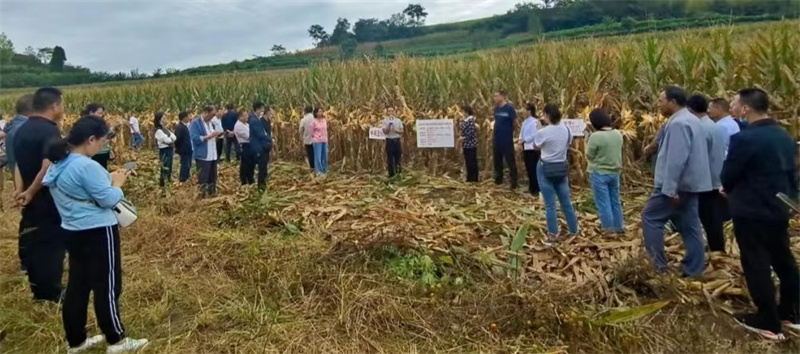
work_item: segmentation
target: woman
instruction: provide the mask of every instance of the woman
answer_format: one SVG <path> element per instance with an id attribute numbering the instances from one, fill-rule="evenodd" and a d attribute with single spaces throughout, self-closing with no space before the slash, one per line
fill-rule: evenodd
<path id="1" fill-rule="evenodd" d="M 466 169 L 466 182 L 478 182 L 479 179 L 478 174 L 477 147 L 477 135 L 478 127 L 474 115 L 474 111 L 472 107 L 468 105 L 464 105 L 462 108 L 462 112 L 466 117 L 460 124 L 460 136 L 459 138 L 462 142 L 462 149 L 465 161 Z"/>
<path id="2" fill-rule="evenodd" d="M 551 245 L 559 241 L 559 228 L 556 210 L 556 198 L 560 204 L 565 215 L 570 234 L 575 236 L 578 232 L 578 225 L 577 218 L 570 199 L 570 190 L 568 178 L 568 164 L 567 159 L 568 149 L 572 138 L 568 128 L 560 123 L 561 119 L 561 114 L 556 104 L 547 104 L 544 108 L 544 120 L 548 125 L 535 135 L 534 146 L 541 152 L 541 160 L 537 167 L 537 177 L 546 208 L 546 216 L 548 232 L 548 236 L 545 243 Z"/>
<path id="3" fill-rule="evenodd" d="M 538 197 L 540 190 L 536 171 L 536 167 L 540 158 L 540 152 L 534 148 L 534 142 L 538 127 L 538 120 L 536 117 L 536 108 L 534 104 L 529 102 L 526 106 L 528 117 L 522 123 L 520 134 L 518 139 L 518 143 L 523 150 L 523 154 L 529 185 L 529 193 L 534 197 Z"/>
<path id="4" fill-rule="evenodd" d="M 161 172 L 159 182 L 159 186 L 163 188 L 166 184 L 166 182 L 171 182 L 171 178 L 173 167 L 174 144 L 177 139 L 175 135 L 165 127 L 162 121 L 164 116 L 164 111 L 159 111 L 155 113 L 154 126 L 156 130 L 155 137 L 159 151 L 159 156 L 161 163 Z"/>
<path id="5" fill-rule="evenodd" d="M 129 174 L 121 170 L 110 174 L 91 159 L 105 143 L 109 128 L 102 118 L 95 116 L 84 116 L 74 124 L 66 140 L 55 141 L 49 148 L 47 158 L 54 163 L 48 168 L 42 183 L 49 188 L 62 220 L 61 226 L 70 233 L 66 241 L 69 257 L 69 275 L 68 284 L 62 307 L 62 319 L 69 347 L 68 354 L 86 351 L 100 343 L 104 337 L 108 344 L 107 353 L 117 353 L 141 349 L 147 344 L 148 340 L 127 338 L 119 314 L 118 300 L 121 293 L 121 264 L 118 222 L 112 209 L 124 196 L 121 189 Z M 88 337 L 85 329 L 89 296 L 94 292 L 94 305 L 97 322 L 104 335 Z"/>
<path id="6" fill-rule="evenodd" d="M 315 160 L 315 171 L 318 176 L 324 176 L 327 174 L 328 160 L 328 135 L 327 122 L 324 116 L 324 111 L 318 107 L 314 109 L 314 116 L 315 118 L 311 125 L 312 131 L 312 138 Z"/>
<path id="7" fill-rule="evenodd" d="M 254 153 L 251 149 L 250 142 L 250 138 L 249 115 L 245 109 L 240 109 L 238 115 L 238 119 L 234 127 L 233 131 L 239 147 L 241 149 L 240 154 L 241 159 L 239 172 L 241 184 L 244 186 L 251 185 L 255 182 L 254 176 L 255 166 L 255 157 Z"/>
<path id="8" fill-rule="evenodd" d="M 623 138 L 621 133 L 611 127 L 611 119 L 603 109 L 595 109 L 589 114 L 590 122 L 596 131 L 589 136 L 586 152 L 590 182 L 593 191 L 595 203 L 604 232 L 613 233 L 624 233 L 623 218 L 620 200 L 620 173 L 622 166 L 622 152 Z"/>

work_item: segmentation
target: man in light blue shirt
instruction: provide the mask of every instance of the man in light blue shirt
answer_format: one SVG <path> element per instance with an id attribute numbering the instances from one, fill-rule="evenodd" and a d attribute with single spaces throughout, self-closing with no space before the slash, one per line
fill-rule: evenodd
<path id="1" fill-rule="evenodd" d="M 28 120 L 28 116 L 32 113 L 32 102 L 33 94 L 28 94 L 19 98 L 16 104 L 16 116 L 5 126 L 4 131 L 6 134 L 6 150 L 8 161 L 7 167 L 14 177 L 14 171 L 16 164 L 16 160 L 14 150 L 14 139 L 19 128 Z"/>
<path id="2" fill-rule="evenodd" d="M 726 99 L 720 98 L 715 98 L 710 103 L 708 111 L 709 117 L 715 121 L 718 126 L 723 127 L 726 132 L 724 143 L 725 147 L 725 154 L 727 157 L 727 153 L 730 143 L 730 137 L 740 132 L 740 126 L 730 115 L 729 110 L 730 108 L 729 103 Z"/>
<path id="3" fill-rule="evenodd" d="M 645 240 L 645 248 L 655 268 L 661 271 L 668 271 L 668 265 L 664 250 L 664 225 L 670 220 L 679 227 L 686 249 L 686 256 L 683 262 L 683 276 L 698 276 L 702 274 L 705 264 L 705 255 L 702 230 L 698 214 L 698 193 L 712 191 L 712 185 L 708 154 L 708 144 L 707 135 L 699 119 L 685 108 L 687 101 L 686 93 L 681 87 L 669 86 L 660 94 L 659 107 L 663 115 L 671 117 L 664 127 L 664 137 L 659 145 L 655 173 L 655 189 L 642 213 L 643 232 Z"/>

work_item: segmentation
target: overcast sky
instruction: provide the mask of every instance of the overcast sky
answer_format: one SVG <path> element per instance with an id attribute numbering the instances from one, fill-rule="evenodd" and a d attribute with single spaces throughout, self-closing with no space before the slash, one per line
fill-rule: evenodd
<path id="1" fill-rule="evenodd" d="M 504 13 L 520 0 L 413 0 L 409 1 L 379 0 L 175 0 L 0 0 L 0 32 L 4 32 L 14 42 L 16 52 L 22 52 L 28 45 L 35 48 L 59 45 L 65 49 L 69 64 L 110 72 L 138 70 L 150 73 L 157 68 L 182 68 L 221 63 L 250 58 L 254 55 L 267 55 L 273 44 L 281 44 L 290 50 L 310 48 L 312 43 L 306 31 L 310 25 L 319 23 L 330 33 L 338 17 L 348 18 L 352 25 L 359 18 L 388 18 L 392 13 L 401 12 L 409 2 L 421 3 L 429 14 L 427 24 L 433 24 L 472 19 Z"/>

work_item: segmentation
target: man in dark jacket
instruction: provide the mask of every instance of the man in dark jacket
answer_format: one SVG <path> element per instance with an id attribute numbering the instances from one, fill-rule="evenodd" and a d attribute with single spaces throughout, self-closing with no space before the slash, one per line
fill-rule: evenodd
<path id="1" fill-rule="evenodd" d="M 518 183 L 518 179 L 514 147 L 513 130 L 517 114 L 514 108 L 507 100 L 505 92 L 501 90 L 494 93 L 494 99 L 495 103 L 494 112 L 494 133 L 493 146 L 494 178 L 495 184 L 499 185 L 503 183 L 503 159 L 509 169 L 512 190 L 516 190 Z"/>
<path id="2" fill-rule="evenodd" d="M 225 133 L 224 136 L 225 142 L 224 149 L 226 162 L 231 162 L 231 149 L 233 151 L 235 158 L 238 161 L 240 157 L 239 153 L 239 145 L 233 131 L 237 121 L 238 121 L 238 114 L 234 108 L 233 104 L 228 104 L 226 107 L 226 111 L 221 120 L 222 127 Z"/>
<path id="3" fill-rule="evenodd" d="M 193 154 L 193 150 L 188 126 L 191 120 L 191 113 L 187 110 L 179 112 L 179 122 L 176 127 L 175 132 L 176 136 L 175 149 L 180 158 L 180 168 L 179 181 L 182 183 L 187 182 L 190 176 Z"/>
<path id="4" fill-rule="evenodd" d="M 269 117 L 271 110 L 262 102 L 257 102 L 253 104 L 253 112 L 250 116 L 249 120 L 250 136 L 250 147 L 255 157 L 258 170 L 257 178 L 258 188 L 262 189 L 266 187 L 266 181 L 268 174 L 269 155 L 272 147 L 271 124 Z"/>
<path id="5" fill-rule="evenodd" d="M 783 338 L 782 326 L 800 330 L 800 274 L 789 244 L 788 228 L 790 215 L 788 208 L 776 195 L 781 192 L 796 200 L 798 193 L 796 173 L 796 148 L 792 137 L 773 119 L 768 116 L 769 102 L 767 94 L 759 89 L 746 89 L 739 92 L 733 102 L 734 110 L 742 112 L 748 123 L 748 127 L 732 137 L 728 154 L 721 175 L 724 193 L 728 196 L 736 239 L 741 253 L 741 263 L 752 300 L 758 308 L 758 312 L 753 314 L 736 314 L 735 319 L 747 329 L 755 332 L 768 339 L 778 340 Z M 775 289 L 771 276 L 773 269 L 780 280 L 780 304 L 776 304 Z"/>

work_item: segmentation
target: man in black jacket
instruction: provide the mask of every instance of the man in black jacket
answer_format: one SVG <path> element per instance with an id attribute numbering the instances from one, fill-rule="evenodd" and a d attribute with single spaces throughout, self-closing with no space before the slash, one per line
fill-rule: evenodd
<path id="1" fill-rule="evenodd" d="M 790 216 L 788 208 L 776 195 L 781 192 L 796 200 L 798 193 L 796 170 L 796 148 L 792 137 L 773 119 L 768 116 L 769 102 L 767 94 L 759 89 L 746 89 L 739 92 L 733 102 L 734 110 L 742 112 L 742 116 L 747 118 L 748 128 L 732 136 L 728 155 L 721 174 L 724 193 L 728 196 L 736 239 L 741 253 L 741 263 L 752 300 L 759 310 L 754 314 L 736 314 L 735 319 L 746 328 L 768 339 L 777 340 L 783 339 L 782 326 L 800 330 L 800 274 L 789 244 L 788 228 Z M 780 304 L 776 304 L 775 289 L 771 276 L 773 269 L 780 279 Z"/>
<path id="2" fill-rule="evenodd" d="M 187 110 L 179 112 L 179 118 L 180 122 L 177 125 L 175 131 L 176 136 L 175 149 L 180 158 L 180 168 L 179 181 L 182 183 L 186 182 L 190 177 L 190 173 L 193 155 L 193 148 L 191 143 L 191 139 L 188 126 L 191 120 L 191 113 Z"/>

